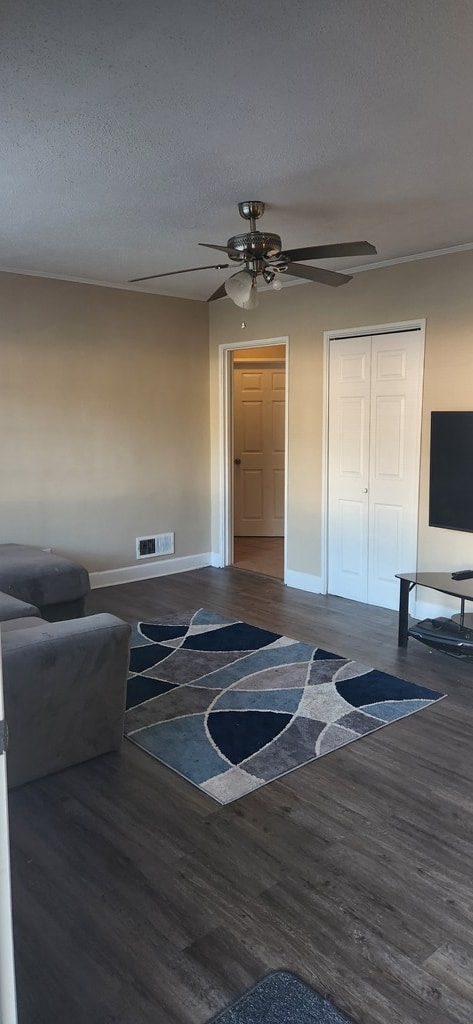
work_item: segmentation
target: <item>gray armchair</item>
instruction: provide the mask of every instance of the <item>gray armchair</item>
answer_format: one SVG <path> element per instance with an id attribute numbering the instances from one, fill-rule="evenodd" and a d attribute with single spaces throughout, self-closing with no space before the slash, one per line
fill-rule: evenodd
<path id="1" fill-rule="evenodd" d="M 8 785 L 13 787 L 119 748 L 122 739 L 126 684 L 128 670 L 130 626 L 112 614 L 100 614 L 82 618 L 50 623 L 34 617 L 15 618 L 1 623 L 5 712 L 9 735 L 7 758 Z"/>

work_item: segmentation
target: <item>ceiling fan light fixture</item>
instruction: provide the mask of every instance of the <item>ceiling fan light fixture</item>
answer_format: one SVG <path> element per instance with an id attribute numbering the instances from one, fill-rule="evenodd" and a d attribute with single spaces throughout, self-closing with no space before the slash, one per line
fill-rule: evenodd
<path id="1" fill-rule="evenodd" d="M 255 280 L 253 280 L 252 287 L 248 299 L 243 308 L 248 309 L 253 309 L 257 307 L 259 303 L 257 285 Z"/>
<path id="2" fill-rule="evenodd" d="M 260 277 L 277 292 L 282 286 L 278 276 L 285 271 L 290 277 L 321 284 L 337 287 L 352 280 L 351 275 L 307 265 L 306 261 L 376 254 L 376 248 L 365 240 L 310 246 L 284 250 L 280 236 L 272 232 L 256 230 L 256 223 L 264 213 L 265 205 L 262 201 L 246 201 L 238 204 L 239 212 L 242 218 L 249 222 L 249 231 L 232 236 L 225 247 L 219 244 L 203 243 L 199 245 L 225 253 L 227 258 L 245 267 L 213 292 L 207 301 L 211 302 L 228 295 L 237 306 L 244 309 L 254 309 L 258 304 L 257 279 Z M 227 269 L 228 263 L 221 263 L 212 266 L 194 267 L 131 279 L 129 283 L 136 283 L 206 269 Z"/>
<path id="3" fill-rule="evenodd" d="M 231 276 L 225 283 L 224 287 L 227 294 L 238 307 L 245 309 L 250 309 L 255 308 L 258 304 L 256 284 L 252 275 L 249 271 L 245 270 Z"/>

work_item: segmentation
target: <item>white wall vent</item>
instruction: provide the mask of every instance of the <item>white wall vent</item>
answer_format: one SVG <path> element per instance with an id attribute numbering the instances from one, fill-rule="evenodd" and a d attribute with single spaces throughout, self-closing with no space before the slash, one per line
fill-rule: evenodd
<path id="1" fill-rule="evenodd" d="M 136 559 L 139 559 L 160 556 L 167 554 L 173 554 L 175 549 L 174 542 L 174 532 L 170 532 L 157 535 L 136 538 Z"/>

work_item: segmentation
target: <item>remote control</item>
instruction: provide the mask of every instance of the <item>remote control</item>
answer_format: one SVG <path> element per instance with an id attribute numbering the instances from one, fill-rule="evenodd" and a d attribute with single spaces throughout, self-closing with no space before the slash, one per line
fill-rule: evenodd
<path id="1" fill-rule="evenodd" d="M 460 580 L 469 579 L 473 578 L 473 570 L 464 570 L 460 571 L 456 571 L 451 574 L 453 580 Z"/>

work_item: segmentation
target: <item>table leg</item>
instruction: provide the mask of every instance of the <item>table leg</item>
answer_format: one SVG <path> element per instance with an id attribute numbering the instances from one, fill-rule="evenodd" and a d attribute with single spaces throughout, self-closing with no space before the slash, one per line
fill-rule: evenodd
<path id="1" fill-rule="evenodd" d="M 408 640 L 408 616 L 409 596 L 411 585 L 409 580 L 400 579 L 400 586 L 399 610 L 398 625 L 398 646 L 406 649 Z"/>

